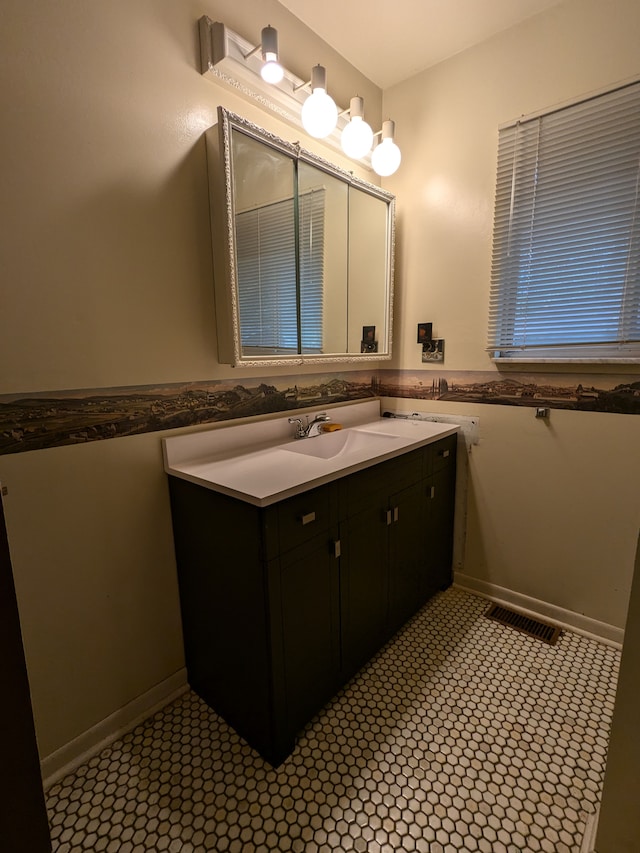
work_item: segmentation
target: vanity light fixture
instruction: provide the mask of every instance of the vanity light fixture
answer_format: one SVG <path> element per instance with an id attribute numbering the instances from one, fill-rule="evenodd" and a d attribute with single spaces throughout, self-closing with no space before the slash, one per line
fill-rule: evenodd
<path id="1" fill-rule="evenodd" d="M 370 146 L 362 155 L 349 153 L 345 145 L 349 146 L 351 135 L 361 135 L 366 129 L 361 105 L 351 103 L 351 109 L 340 112 L 326 91 L 326 69 L 317 65 L 312 71 L 312 81 L 304 81 L 277 62 L 283 73 L 281 79 L 274 83 L 265 83 L 263 69 L 278 58 L 277 31 L 271 26 L 263 28 L 261 45 L 255 46 L 220 22 L 215 22 L 207 16 L 202 16 L 199 21 L 201 72 L 232 87 L 235 91 L 297 128 L 301 128 L 370 168 L 375 158 L 380 164 L 372 167 L 381 177 L 393 174 L 400 162 L 400 152 L 393 140 L 394 122 L 385 122 L 382 130 L 372 136 L 382 136 L 381 141 L 369 155 Z M 324 93 L 324 105 L 331 117 L 332 127 L 319 136 L 317 127 L 308 128 L 302 116 L 302 108 L 318 94 Z M 314 113 L 315 101 L 304 111 Z M 342 132 L 352 125 L 344 141 Z M 365 126 L 354 133 L 354 128 L 359 124 Z M 308 95 L 309 85 L 315 91 Z"/>
<path id="2" fill-rule="evenodd" d="M 222 22 L 214 21 L 207 16 L 202 16 L 199 21 L 201 73 L 229 86 L 238 94 L 246 98 L 252 103 L 269 111 L 298 130 L 304 130 L 301 120 L 301 109 L 309 96 L 310 81 L 299 78 L 283 65 L 283 79 L 277 84 L 266 84 L 261 76 L 262 58 L 251 43 L 230 29 Z M 343 115 L 339 115 L 336 128 L 322 141 L 341 152 L 340 133 L 349 120 Z M 364 162 L 366 166 L 371 167 L 368 157 Z"/>
<path id="3" fill-rule="evenodd" d="M 395 123 L 391 120 L 387 120 L 383 122 L 382 130 L 377 135 L 381 135 L 381 140 L 373 150 L 371 158 L 373 169 L 379 175 L 384 177 L 392 175 L 399 167 L 401 160 L 401 153 L 399 148 L 394 141 L 395 127 Z"/>
<path id="4" fill-rule="evenodd" d="M 341 143 L 343 150 L 348 156 L 354 159 L 360 159 L 369 153 L 373 144 L 374 134 L 368 123 L 364 121 L 364 101 L 360 96 L 351 98 L 349 111 L 350 119 L 342 132 Z"/>
<path id="5" fill-rule="evenodd" d="M 338 110 L 334 101 L 327 93 L 326 78 L 326 69 L 318 64 L 312 68 L 312 74 L 310 83 L 311 93 L 306 99 L 301 109 L 301 120 L 304 128 L 312 137 L 321 139 L 327 137 L 336 128 L 338 117 Z"/>
<path id="6" fill-rule="evenodd" d="M 274 84 L 278 83 L 283 79 L 284 71 L 278 60 L 278 35 L 276 29 L 269 25 L 261 30 L 261 43 L 243 56 L 245 60 L 261 51 L 264 64 L 263 64 L 260 72 L 263 80 L 270 84 Z"/>

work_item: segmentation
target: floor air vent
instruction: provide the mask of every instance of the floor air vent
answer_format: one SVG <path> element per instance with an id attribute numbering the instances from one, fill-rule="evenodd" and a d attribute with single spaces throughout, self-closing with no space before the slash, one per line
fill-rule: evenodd
<path id="1" fill-rule="evenodd" d="M 561 629 L 555 626 L 547 624 L 496 604 L 491 604 L 484 615 L 489 618 L 502 624 L 509 626 L 538 639 L 550 645 L 555 645 L 561 633 Z"/>

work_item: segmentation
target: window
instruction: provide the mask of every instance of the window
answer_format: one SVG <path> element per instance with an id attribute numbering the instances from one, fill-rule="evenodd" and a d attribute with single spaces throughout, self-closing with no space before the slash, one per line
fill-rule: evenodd
<path id="1" fill-rule="evenodd" d="M 569 360 L 598 359 L 613 360 L 640 360 L 640 82 L 583 102 L 501 128 L 499 138 L 489 329 L 489 349 L 495 358 Z"/>
<path id="2" fill-rule="evenodd" d="M 294 222 L 295 210 L 293 199 L 287 199 L 236 214 L 236 234 L 238 265 L 239 310 L 242 321 L 242 347 L 250 349 L 255 354 L 322 352 L 324 252 L 324 190 L 303 193 L 298 199 L 300 294 L 296 288 L 296 246 Z M 298 310 L 303 319 L 300 342 L 298 338 Z"/>

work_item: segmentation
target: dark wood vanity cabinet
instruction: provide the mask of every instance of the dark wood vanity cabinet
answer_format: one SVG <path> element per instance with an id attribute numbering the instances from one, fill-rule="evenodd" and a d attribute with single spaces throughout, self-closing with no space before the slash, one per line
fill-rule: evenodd
<path id="1" fill-rule="evenodd" d="M 344 676 L 353 675 L 435 592 L 451 584 L 457 435 L 454 434 L 437 442 L 340 480 L 340 504 L 345 517 L 341 525 L 341 545 L 344 558 L 340 573 L 341 587 L 342 663 Z"/>
<path id="2" fill-rule="evenodd" d="M 297 733 L 334 694 L 437 590 L 450 585 L 456 436 L 452 436 L 261 509 L 174 476 L 169 478 L 187 670 L 191 687 L 273 765 L 277 765 L 292 751 Z"/>
<path id="3" fill-rule="evenodd" d="M 339 684 L 340 655 L 338 525 L 334 483 L 315 489 L 263 509 L 175 477 L 169 478 L 186 662 L 189 682 L 193 689 L 271 763 L 277 765 L 293 748 L 295 732 L 334 694 Z"/>

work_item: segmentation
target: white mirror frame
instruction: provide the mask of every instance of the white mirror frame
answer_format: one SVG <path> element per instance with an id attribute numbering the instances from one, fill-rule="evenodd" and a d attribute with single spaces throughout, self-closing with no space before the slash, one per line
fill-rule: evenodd
<path id="1" fill-rule="evenodd" d="M 218 125 L 211 128 L 206 134 L 211 202 L 211 215 L 218 350 L 220 362 L 238 366 L 254 367 L 310 364 L 373 362 L 391 359 L 393 308 L 393 279 L 395 248 L 395 197 L 390 193 L 361 179 L 295 144 L 290 143 L 220 106 L 218 110 Z M 231 149 L 231 130 L 235 127 L 257 140 L 289 155 L 292 159 L 307 163 L 352 186 L 386 202 L 388 206 L 386 243 L 387 251 L 385 303 L 386 333 L 384 341 L 379 341 L 379 351 L 374 353 L 342 353 L 251 356 L 244 356 L 242 352 L 235 243 L 235 219 Z"/>

